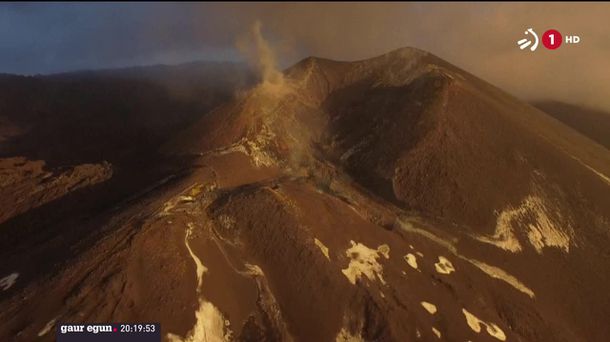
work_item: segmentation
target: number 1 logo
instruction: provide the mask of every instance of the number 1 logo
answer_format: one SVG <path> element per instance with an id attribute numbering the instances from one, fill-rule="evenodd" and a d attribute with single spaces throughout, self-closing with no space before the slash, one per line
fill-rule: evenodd
<path id="1" fill-rule="evenodd" d="M 560 47 L 561 46 L 563 37 L 559 31 L 552 29 L 550 29 L 545 32 L 542 37 L 542 42 L 543 44 L 547 49 L 554 50 Z"/>

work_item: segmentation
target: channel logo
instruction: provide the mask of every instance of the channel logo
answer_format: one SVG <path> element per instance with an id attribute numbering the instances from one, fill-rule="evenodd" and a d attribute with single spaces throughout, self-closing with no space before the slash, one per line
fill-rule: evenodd
<path id="1" fill-rule="evenodd" d="M 518 46 L 522 51 L 529 47 L 529 50 L 534 52 L 537 48 L 541 39 L 543 46 L 550 50 L 555 50 L 559 48 L 563 43 L 568 44 L 579 44 L 581 40 L 580 36 L 574 35 L 569 35 L 563 36 L 558 30 L 552 29 L 545 31 L 540 39 L 536 33 L 532 28 L 528 28 L 525 32 L 526 38 L 523 38 L 517 41 Z"/>
<path id="2" fill-rule="evenodd" d="M 539 40 L 538 35 L 534 32 L 532 28 L 528 28 L 525 32 L 525 35 L 530 35 L 528 36 L 533 37 L 533 40 L 529 38 L 524 38 L 518 41 L 517 44 L 518 44 L 520 49 L 523 50 L 527 48 L 527 47 L 531 45 L 530 50 L 532 52 L 536 50 L 538 46 L 539 42 Z"/>

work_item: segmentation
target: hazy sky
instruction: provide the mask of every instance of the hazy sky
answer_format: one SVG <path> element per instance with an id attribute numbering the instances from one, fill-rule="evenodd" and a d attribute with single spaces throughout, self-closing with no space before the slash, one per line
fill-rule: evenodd
<path id="1" fill-rule="evenodd" d="M 282 66 L 287 66 L 309 55 L 345 60 L 368 58 L 402 46 L 414 46 L 431 52 L 525 99 L 551 98 L 610 110 L 610 3 L 545 3 L 265 3 L 181 3 L 72 3 L 0 4 L 0 72 L 19 73 L 46 73 L 78 69 L 161 63 L 173 64 L 198 59 L 221 60 L 237 60 L 241 58 L 235 43 L 258 19 L 262 22 L 264 34 L 275 49 Z M 554 51 L 546 50 L 541 44 L 536 52 L 518 50 L 515 42 L 524 37 L 524 30 L 530 27 L 540 34 L 553 27 L 562 33 L 579 35 L 583 41 L 578 45 L 565 45 Z"/>

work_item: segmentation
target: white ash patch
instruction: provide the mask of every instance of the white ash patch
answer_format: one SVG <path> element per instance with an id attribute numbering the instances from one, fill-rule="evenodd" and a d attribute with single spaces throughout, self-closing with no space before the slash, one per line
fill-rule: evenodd
<path id="1" fill-rule="evenodd" d="M 387 244 L 383 244 L 379 246 L 378 245 L 377 251 L 387 259 L 389 259 L 390 248 Z"/>
<path id="2" fill-rule="evenodd" d="M 271 166 L 275 164 L 275 159 L 261 146 L 259 142 L 255 141 L 256 142 L 248 141 L 247 142 L 249 149 L 248 155 L 250 156 L 252 161 L 256 167 L 260 167 L 264 166 L 267 167 Z"/>
<path id="3" fill-rule="evenodd" d="M 479 333 L 483 330 L 481 326 L 485 326 L 488 334 L 493 337 L 499 340 L 504 341 L 506 340 L 506 336 L 502 329 L 498 327 L 495 323 L 490 322 L 486 322 L 480 319 L 473 314 L 468 311 L 463 307 L 462 311 L 466 319 L 467 324 L 474 332 Z"/>
<path id="4" fill-rule="evenodd" d="M 570 219 L 562 216 L 560 208 L 537 195 L 529 195 L 516 207 L 507 207 L 498 214 L 494 235 L 490 236 L 475 236 L 476 240 L 494 245 L 504 250 L 516 253 L 522 251 L 522 244 L 519 239 L 520 236 L 526 236 L 528 241 L 535 249 L 538 254 L 542 254 L 544 248 L 551 247 L 562 249 L 565 253 L 569 253 L 571 238 L 575 235 Z"/>
<path id="5" fill-rule="evenodd" d="M 339 332 L 335 339 L 336 342 L 363 342 L 364 340 L 361 335 L 360 333 L 356 334 L 355 333 L 351 333 L 349 330 L 344 327 Z"/>
<path id="6" fill-rule="evenodd" d="M 437 308 L 434 304 L 424 301 L 423 300 L 420 304 L 425 310 L 431 314 L 435 314 L 437 312 Z"/>
<path id="7" fill-rule="evenodd" d="M 172 211 L 175 207 L 177 203 L 177 201 L 175 200 L 169 200 L 163 204 L 163 208 L 161 209 L 161 213 L 159 213 L 159 216 L 166 216 L 170 215 Z"/>
<path id="8" fill-rule="evenodd" d="M 474 332 L 479 333 L 481 332 L 481 325 L 482 321 L 465 309 L 462 309 L 463 314 L 465 315 L 466 321 L 468 325 Z"/>
<path id="9" fill-rule="evenodd" d="M 477 236 L 476 239 L 482 242 L 494 245 L 504 250 L 515 253 L 522 250 L 521 244 L 514 234 L 511 221 L 520 214 L 519 209 L 510 209 L 510 208 L 502 211 L 497 218 L 495 231 L 493 236 Z"/>
<path id="10" fill-rule="evenodd" d="M 218 217 L 218 222 L 221 226 L 224 229 L 229 231 L 234 229 L 236 222 L 235 218 L 223 214 Z"/>
<path id="11" fill-rule="evenodd" d="M 259 167 L 264 166 L 268 167 L 276 164 L 275 158 L 267 151 L 268 147 L 272 144 L 276 136 L 274 132 L 270 129 L 268 125 L 263 123 L 260 130 L 257 133 L 252 140 L 245 139 L 246 148 L 251 159 L 255 166 Z"/>
<path id="12" fill-rule="evenodd" d="M 7 291 L 9 289 L 15 284 L 18 277 L 19 277 L 19 273 L 15 272 L 12 273 L 0 279 L 0 287 L 3 291 Z"/>
<path id="13" fill-rule="evenodd" d="M 225 318 L 216 306 L 200 297 L 199 300 L 199 307 L 195 313 L 196 321 L 193 327 L 184 338 L 178 335 L 167 333 L 167 339 L 171 342 L 205 342 L 228 341 L 232 340 L 232 332 L 230 328 L 230 321 Z M 187 249 L 196 266 L 197 287 L 196 291 L 199 297 L 202 286 L 202 282 L 203 276 L 208 270 L 191 248 L 189 242 L 191 236 L 195 227 L 193 223 L 188 223 L 184 242 Z"/>
<path id="14" fill-rule="evenodd" d="M 487 325 L 487 329 L 486 329 L 489 335 L 498 339 L 499 340 L 504 341 L 506 340 L 506 336 L 504 332 L 495 324 L 491 322 L 488 322 Z"/>
<path id="15" fill-rule="evenodd" d="M 209 153 L 221 156 L 224 155 L 239 152 L 249 157 L 252 164 L 257 167 L 268 167 L 276 164 L 275 158 L 268 152 L 267 148 L 271 145 L 275 138 L 275 134 L 267 125 L 263 124 L 261 128 L 258 132 L 252 134 L 253 136 L 251 139 L 244 137 L 237 142 L 229 146 L 223 147 L 210 152 Z"/>
<path id="16" fill-rule="evenodd" d="M 604 182 L 608 185 L 610 185 L 610 177 L 607 176 L 603 173 L 599 171 L 585 163 L 580 159 L 572 155 L 569 156 L 574 159 L 591 171 L 597 176 Z"/>
<path id="17" fill-rule="evenodd" d="M 352 246 L 346 250 L 346 256 L 351 259 L 347 268 L 342 270 L 342 272 L 352 284 L 355 284 L 357 279 L 361 278 L 363 274 L 371 281 L 378 279 L 382 284 L 386 284 L 383 278 L 383 267 L 378 261 L 381 255 L 388 259 L 389 257 L 389 246 L 385 245 L 381 245 L 376 249 L 372 249 L 360 243 L 356 243 L 352 240 L 350 242 Z"/>
<path id="18" fill-rule="evenodd" d="M 350 148 L 346 151 L 340 156 L 340 161 L 342 162 L 346 162 L 352 155 L 361 150 L 368 144 L 369 144 L 371 137 L 367 137 L 355 145 Z"/>
<path id="19" fill-rule="evenodd" d="M 264 273 L 260 266 L 253 264 L 246 263 L 245 265 L 247 270 L 246 271 L 247 274 L 252 276 L 259 277 L 263 277 L 264 275 Z"/>
<path id="20" fill-rule="evenodd" d="M 343 326 L 337 335 L 335 339 L 336 342 L 362 342 L 365 340 L 362 336 L 363 325 L 361 321 L 353 321 L 353 319 L 350 319 L 351 315 L 344 315 L 343 320 Z"/>
<path id="21" fill-rule="evenodd" d="M 535 298 L 535 293 L 518 279 L 500 268 L 492 266 L 480 261 L 472 259 L 460 254 L 455 246 L 455 241 L 445 240 L 425 230 L 414 226 L 412 222 L 400 217 L 397 222 L 404 231 L 420 235 L 445 248 L 456 257 L 472 264 L 491 277 L 505 282 L 520 291 L 526 294 L 531 298 Z"/>
<path id="22" fill-rule="evenodd" d="M 241 139 L 240 141 L 234 144 L 216 149 L 211 151 L 205 154 L 211 154 L 221 156 L 229 154 L 238 152 L 243 154 L 248 155 L 248 151 L 246 149 L 244 145 L 245 141 L 245 139 Z"/>
<path id="23" fill-rule="evenodd" d="M 410 267 L 417 270 L 418 268 L 417 260 L 414 254 L 408 253 L 408 254 L 404 256 L 404 259 Z"/>
<path id="24" fill-rule="evenodd" d="M 418 222 L 407 217 L 399 217 L 396 221 L 400 228 L 406 232 L 416 234 L 424 237 L 447 249 L 452 253 L 458 255 L 455 245 L 459 239 L 455 238 L 451 238 L 447 239 L 438 236 L 426 229 L 421 228 L 416 226 Z"/>
<path id="25" fill-rule="evenodd" d="M 51 331 L 55 326 L 57 319 L 57 317 L 56 317 L 47 322 L 46 325 L 38 332 L 37 336 L 40 337 L 41 337 L 45 335 Z"/>
<path id="26" fill-rule="evenodd" d="M 438 273 L 443 274 L 449 274 L 455 271 L 455 269 L 452 263 L 446 258 L 442 256 L 438 257 L 439 261 L 435 264 L 435 268 Z"/>
<path id="27" fill-rule="evenodd" d="M 477 260 L 471 259 L 465 259 L 472 264 L 477 267 L 491 277 L 501 280 L 505 282 L 513 287 L 518 290 L 526 294 L 531 298 L 535 298 L 535 293 L 529 288 L 523 284 L 520 280 L 513 276 L 509 274 L 505 271 L 497 267 L 489 265 L 483 262 Z"/>
<path id="28" fill-rule="evenodd" d="M 189 242 L 189 240 L 193 233 L 195 227 L 193 223 L 188 223 L 184 242 L 187 249 L 196 266 L 197 288 L 197 292 L 199 292 L 202 284 L 203 274 L 209 270 L 205 267 L 201 261 L 195 254 L 191 248 Z"/>
<path id="29" fill-rule="evenodd" d="M 442 335 L 440 331 L 434 327 L 432 327 L 432 331 L 436 336 L 437 338 L 441 339 Z"/>
<path id="30" fill-rule="evenodd" d="M 188 332 L 186 337 L 183 338 L 177 335 L 170 333 L 168 333 L 167 337 L 170 342 L 213 342 L 228 341 L 232 340 L 232 334 L 229 321 L 225 320 L 221 312 L 213 304 L 202 299 L 200 299 L 200 304 L 199 308 L 196 312 L 196 322 L 194 327 Z"/>
<path id="31" fill-rule="evenodd" d="M 180 195 L 178 199 L 179 202 L 192 202 L 196 199 L 192 196 L 188 195 Z"/>
<path id="32" fill-rule="evenodd" d="M 314 237 L 314 242 L 315 244 L 320 250 L 325 257 L 330 261 L 329 250 L 319 239 L 315 238 Z"/>

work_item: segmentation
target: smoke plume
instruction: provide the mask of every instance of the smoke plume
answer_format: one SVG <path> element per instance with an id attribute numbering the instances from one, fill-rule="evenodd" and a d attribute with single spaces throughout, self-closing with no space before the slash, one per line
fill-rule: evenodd
<path id="1" fill-rule="evenodd" d="M 239 37 L 236 43 L 237 47 L 247 59 L 257 72 L 261 80 L 261 86 L 270 89 L 278 91 L 284 87 L 284 80 L 282 72 L 277 67 L 277 62 L 275 54 L 273 50 L 261 32 L 262 26 L 261 22 L 256 20 L 249 31 L 245 36 Z"/>

